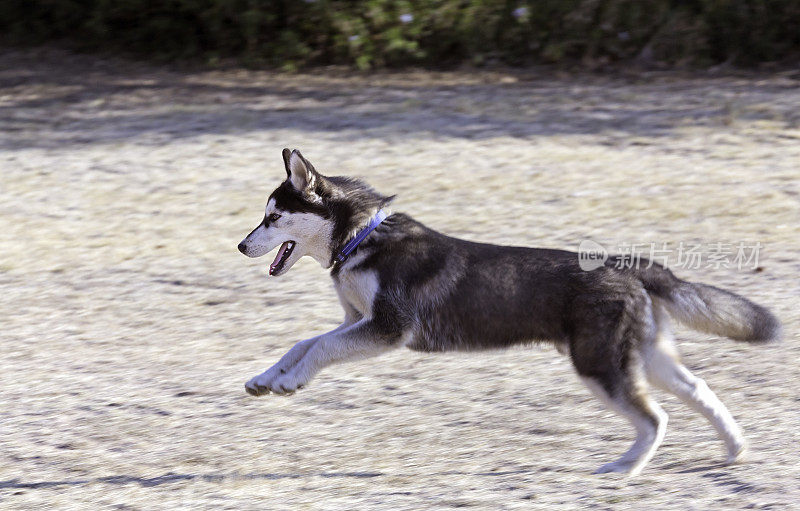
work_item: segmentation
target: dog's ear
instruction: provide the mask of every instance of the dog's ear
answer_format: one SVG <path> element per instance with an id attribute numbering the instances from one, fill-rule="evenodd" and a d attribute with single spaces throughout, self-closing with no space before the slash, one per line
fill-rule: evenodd
<path id="1" fill-rule="evenodd" d="M 291 150 L 288 148 L 284 148 L 282 152 L 282 155 L 285 166 L 285 168 L 287 172 L 287 177 L 290 176 L 289 164 L 290 160 Z"/>
<path id="2" fill-rule="evenodd" d="M 311 163 L 306 160 L 298 150 L 289 151 L 288 149 L 284 149 L 282 153 L 288 178 L 295 189 L 301 191 L 312 189 L 315 183 L 316 175 L 316 171 Z"/>

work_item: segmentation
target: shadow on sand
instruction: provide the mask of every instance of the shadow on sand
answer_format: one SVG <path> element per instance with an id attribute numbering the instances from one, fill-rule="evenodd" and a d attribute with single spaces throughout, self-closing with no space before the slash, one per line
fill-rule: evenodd
<path id="1" fill-rule="evenodd" d="M 38 489 L 88 485 L 95 484 L 122 485 L 135 484 L 144 487 L 151 487 L 188 481 L 217 483 L 225 481 L 267 480 L 323 478 L 352 478 L 357 479 L 387 477 L 385 476 L 397 477 L 397 475 L 380 472 L 321 472 L 319 473 L 239 473 L 185 474 L 172 473 L 151 477 L 144 477 L 125 475 L 78 479 L 29 482 L 22 481 L 15 479 L 0 481 L 0 490 L 7 489 Z M 506 471 L 472 473 L 457 471 L 438 472 L 429 476 L 446 476 L 451 475 L 462 476 L 496 477 L 509 475 L 538 473 L 542 470 L 512 470 Z"/>

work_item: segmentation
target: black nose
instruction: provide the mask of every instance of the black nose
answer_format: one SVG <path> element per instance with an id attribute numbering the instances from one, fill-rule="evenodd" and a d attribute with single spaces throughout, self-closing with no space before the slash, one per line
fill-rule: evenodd
<path id="1" fill-rule="evenodd" d="M 247 246 L 246 246 L 244 242 L 242 242 L 238 244 L 238 250 L 242 253 L 246 255 Z"/>

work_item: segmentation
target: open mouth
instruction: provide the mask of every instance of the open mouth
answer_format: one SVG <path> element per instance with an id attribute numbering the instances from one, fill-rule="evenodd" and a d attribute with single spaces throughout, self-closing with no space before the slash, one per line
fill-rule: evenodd
<path id="1" fill-rule="evenodd" d="M 269 273 L 270 275 L 274 275 L 282 270 L 286 262 L 291 255 L 295 245 L 295 241 L 287 241 L 282 244 L 275 259 L 271 265 L 270 264 Z"/>

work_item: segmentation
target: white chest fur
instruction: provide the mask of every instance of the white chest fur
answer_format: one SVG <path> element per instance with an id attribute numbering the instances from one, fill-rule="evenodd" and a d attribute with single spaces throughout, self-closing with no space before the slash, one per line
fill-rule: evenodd
<path id="1" fill-rule="evenodd" d="M 369 270 L 361 271 L 350 270 L 343 268 L 338 276 L 337 283 L 337 290 L 340 296 L 359 312 L 364 317 L 369 318 L 372 314 L 372 306 L 379 287 L 377 272 Z"/>

